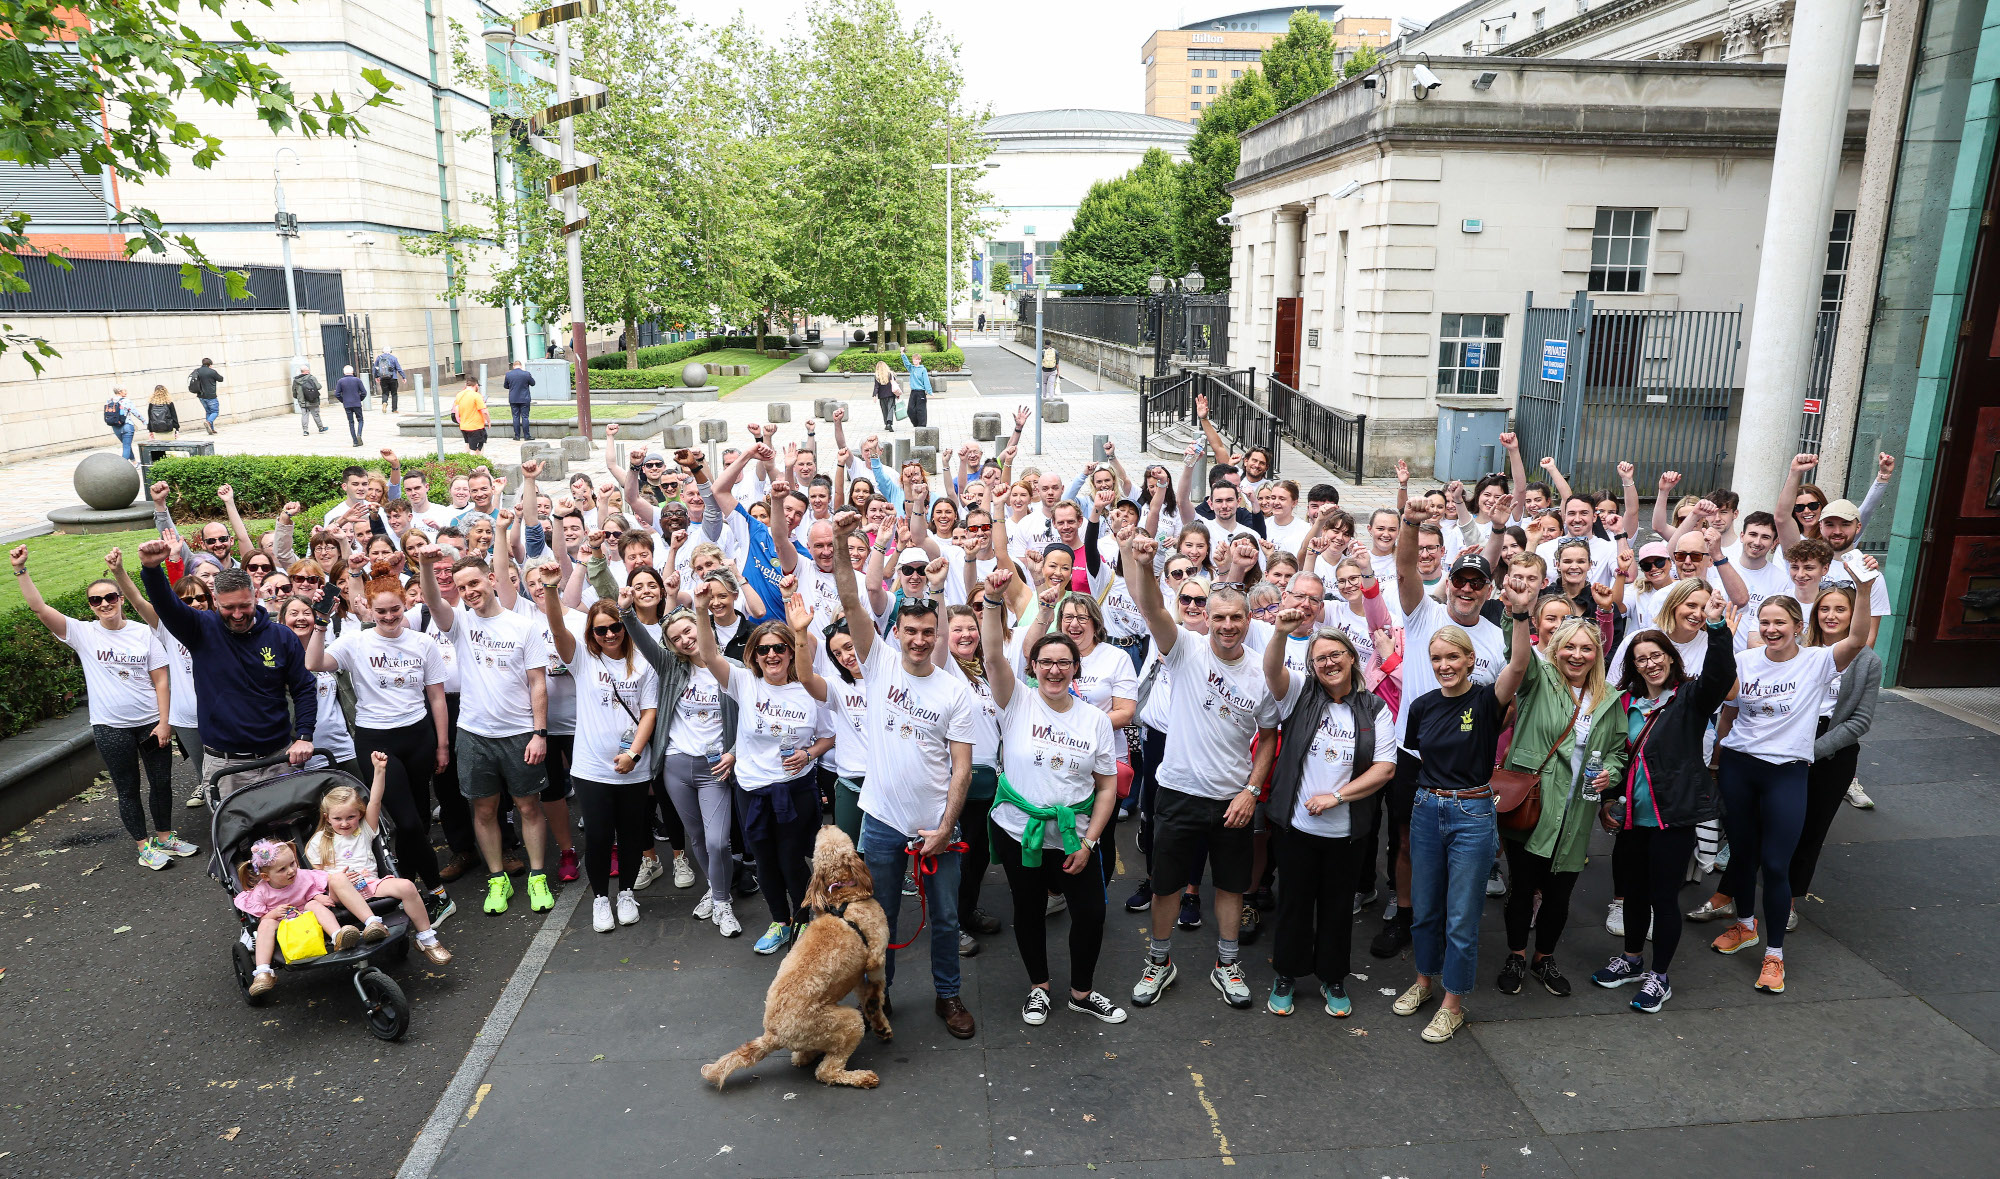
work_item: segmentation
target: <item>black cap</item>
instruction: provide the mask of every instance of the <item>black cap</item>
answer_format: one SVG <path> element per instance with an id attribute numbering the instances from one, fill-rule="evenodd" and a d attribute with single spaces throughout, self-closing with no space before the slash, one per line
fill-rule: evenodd
<path id="1" fill-rule="evenodd" d="M 1451 576 L 1463 571 L 1473 571 L 1490 582 L 1492 578 L 1491 567 L 1481 552 L 1468 551 L 1461 554 L 1452 564 L 1449 571 Z"/>

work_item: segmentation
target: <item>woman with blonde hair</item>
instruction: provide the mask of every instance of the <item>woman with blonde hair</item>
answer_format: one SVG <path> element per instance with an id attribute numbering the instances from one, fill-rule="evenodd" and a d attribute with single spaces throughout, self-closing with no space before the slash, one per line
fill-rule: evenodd
<path id="1" fill-rule="evenodd" d="M 163 434 L 170 439 L 176 436 L 180 428 L 178 416 L 169 391 L 164 385 L 157 385 L 149 398 L 147 413 L 149 440 L 158 440 Z"/>
<path id="2" fill-rule="evenodd" d="M 878 362 L 873 369 L 873 393 L 882 410 L 885 430 L 892 432 L 896 429 L 896 404 L 899 393 L 890 368 L 886 362 Z"/>

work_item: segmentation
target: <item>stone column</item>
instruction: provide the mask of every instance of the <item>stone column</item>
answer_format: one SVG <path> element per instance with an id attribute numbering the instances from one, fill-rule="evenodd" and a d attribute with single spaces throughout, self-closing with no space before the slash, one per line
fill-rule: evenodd
<path id="1" fill-rule="evenodd" d="M 1861 14 L 1860 4 L 1816 3 L 1796 14 L 1774 154 L 1746 368 L 1742 418 L 1731 486 L 1749 507 L 1767 509 L 1774 505 L 1798 439 L 1802 394 L 1809 377 L 1834 186 L 1841 157 Z"/>
<path id="2" fill-rule="evenodd" d="M 1761 52 L 1762 38 L 1761 24 L 1749 13 L 1735 15 L 1725 26 L 1721 60 L 1725 62 L 1742 62 L 1758 60 Z"/>
<path id="3" fill-rule="evenodd" d="M 1759 10 L 1752 16 L 1762 24 L 1762 62 L 1769 64 L 1786 63 L 1791 41 L 1795 12 L 1793 3 L 1787 0 Z"/>
<path id="4" fill-rule="evenodd" d="M 1275 309 L 1275 298 L 1297 298 L 1301 293 L 1301 277 L 1300 270 L 1302 229 L 1304 213 L 1301 208 L 1286 206 L 1274 212 L 1274 277 L 1273 296 Z"/>

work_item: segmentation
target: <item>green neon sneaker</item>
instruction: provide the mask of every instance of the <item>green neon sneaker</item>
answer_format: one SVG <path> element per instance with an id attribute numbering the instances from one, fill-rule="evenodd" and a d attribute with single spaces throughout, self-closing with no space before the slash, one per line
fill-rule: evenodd
<path id="1" fill-rule="evenodd" d="M 537 872 L 528 876 L 527 885 L 531 912 L 547 912 L 553 908 L 554 900 L 545 873 Z"/>
<path id="2" fill-rule="evenodd" d="M 507 912 L 508 902 L 514 892 L 514 888 L 509 877 L 503 872 L 489 876 L 486 898 L 484 904 L 484 912 L 489 915 L 499 915 Z"/>

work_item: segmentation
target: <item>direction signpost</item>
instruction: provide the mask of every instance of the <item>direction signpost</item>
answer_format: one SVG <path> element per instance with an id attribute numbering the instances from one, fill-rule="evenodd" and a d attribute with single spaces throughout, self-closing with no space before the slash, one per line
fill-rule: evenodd
<path id="1" fill-rule="evenodd" d="M 1040 363 L 1043 352 L 1043 306 L 1044 292 L 1048 290 L 1075 291 L 1083 289 L 1080 284 L 1038 283 L 1008 283 L 1008 291 L 1033 291 L 1035 295 L 1035 338 L 1033 360 L 1036 370 L 1035 419 L 1035 454 L 1042 455 L 1042 417 L 1043 383 L 1041 376 Z"/>

